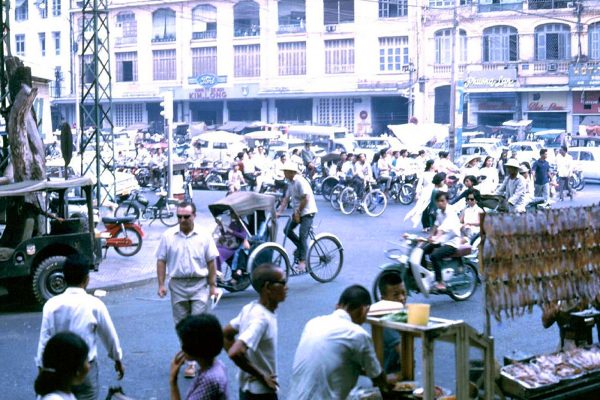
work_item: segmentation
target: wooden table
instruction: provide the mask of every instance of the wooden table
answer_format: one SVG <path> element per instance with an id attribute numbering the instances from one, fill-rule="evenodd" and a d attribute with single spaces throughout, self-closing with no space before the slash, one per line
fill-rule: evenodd
<path id="1" fill-rule="evenodd" d="M 378 317 L 370 317 L 366 320 L 372 327 L 372 335 L 377 357 L 383 366 L 384 360 L 384 351 L 383 330 L 388 327 L 401 333 L 401 379 L 411 381 L 415 379 L 414 363 L 414 342 L 415 338 L 421 339 L 422 353 L 422 370 L 424 394 L 423 400 L 434 400 L 434 345 L 436 340 L 448 342 L 454 344 L 456 357 L 455 363 L 456 373 L 456 399 L 469 399 L 469 349 L 471 345 L 484 350 L 484 363 L 486 367 L 485 386 L 486 398 L 493 399 L 493 367 L 494 363 L 493 348 L 493 341 L 485 338 L 461 320 L 449 320 L 431 317 L 427 326 L 422 326 L 382 320 Z M 488 368 L 491 364 L 492 368 Z"/>

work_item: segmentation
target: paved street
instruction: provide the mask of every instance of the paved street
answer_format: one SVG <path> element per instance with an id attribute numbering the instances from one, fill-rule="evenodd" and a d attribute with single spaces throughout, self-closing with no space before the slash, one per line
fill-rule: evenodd
<path id="1" fill-rule="evenodd" d="M 409 227 L 402 219 L 410 207 L 391 204 L 383 216 L 375 219 L 362 215 L 346 216 L 333 211 L 329 205 L 320 200 L 320 211 L 315 221 L 316 230 L 332 232 L 339 236 L 345 246 L 345 264 L 340 276 L 331 284 L 320 284 L 306 276 L 292 279 L 289 285 L 288 300 L 278 309 L 279 331 L 278 358 L 282 398 L 286 399 L 294 352 L 304 325 L 312 317 L 331 312 L 341 291 L 350 284 L 361 283 L 369 288 L 378 271 L 377 266 L 387 261 L 382 250 L 392 246 L 385 241 L 397 239 Z M 156 292 L 156 283 L 152 281 L 130 288 L 112 289 L 104 299 L 116 324 L 125 354 L 126 375 L 121 384 L 129 396 L 138 399 L 168 399 L 168 364 L 178 348 L 178 341 L 174 332 L 169 301 L 158 299 Z M 36 349 L 41 315 L 39 309 L 31 306 L 19 306 L 11 297 L 0 299 L 0 354 L 3 361 L 0 367 L 0 380 L 3 384 L 2 399 L 34 399 L 32 384 L 36 373 L 33 360 Z M 537 353 L 549 351 L 555 348 L 558 342 L 558 328 L 543 330 L 540 321 L 540 312 L 536 309 L 532 314 L 493 325 L 493 334 L 496 340 L 496 358 L 501 361 L 502 357 L 513 349 Z M 101 266 L 101 273 L 91 275 L 93 287 L 109 286 L 119 281 L 121 273 L 131 280 L 132 270 L 140 280 L 154 276 L 153 250 L 164 227 L 157 222 L 150 227 L 144 226 L 146 233 L 144 247 L 138 255 L 130 259 L 118 256 L 111 250 Z M 463 319 L 479 330 L 483 329 L 483 315 L 482 292 L 479 288 L 474 297 L 467 302 L 457 303 L 445 296 L 438 296 L 427 299 L 414 295 L 409 301 L 426 301 L 432 304 L 431 315 L 452 319 Z M 439 344 L 436 348 L 436 381 L 443 386 L 453 388 L 454 368 L 452 347 Z M 215 312 L 223 324 L 236 315 L 244 304 L 257 297 L 251 290 L 242 293 L 226 294 Z M 223 192 L 195 192 L 200 212 L 199 223 L 207 226 L 211 222 L 205 205 L 223 196 Z M 116 383 L 112 366 L 102 348 L 99 361 L 104 395 L 108 385 Z M 600 200 L 600 185 L 588 185 L 571 204 L 588 204 Z M 228 368 L 230 379 L 230 393 L 238 393 L 235 378 L 236 367 L 222 355 Z M 417 360 L 417 371 L 421 364 Z"/>

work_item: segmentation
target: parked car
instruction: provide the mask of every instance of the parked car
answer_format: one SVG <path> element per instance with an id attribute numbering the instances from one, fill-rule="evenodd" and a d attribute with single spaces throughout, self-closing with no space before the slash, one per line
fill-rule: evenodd
<path id="1" fill-rule="evenodd" d="M 33 181 L 21 182 L 0 186 L 0 222 L 5 226 L 0 239 L 0 285 L 11 291 L 14 287 L 15 280 L 28 279 L 30 290 L 41 305 L 50 298 L 63 292 L 66 288 L 62 267 L 67 256 L 76 253 L 82 254 L 90 261 L 90 269 L 97 270 L 102 258 L 100 240 L 95 238 L 92 202 L 93 196 L 94 180 L 88 177 L 54 181 Z M 53 193 L 58 193 L 59 204 L 56 211 L 51 211 L 62 217 L 70 216 L 68 204 L 64 204 L 64 199 L 72 189 L 81 189 L 87 211 L 76 218 L 66 218 L 62 221 L 50 219 L 49 209 L 45 200 Z M 36 202 L 41 199 L 45 201 Z"/>
<path id="2" fill-rule="evenodd" d="M 600 180 L 600 147 L 571 147 L 568 152 L 572 156 L 577 168 L 583 172 L 583 176 L 585 180 L 592 180 L 596 181 Z"/>
<path id="3" fill-rule="evenodd" d="M 522 141 L 524 142 L 514 142 L 509 146 L 509 150 L 517 154 L 517 160 L 520 162 L 527 162 L 531 165 L 534 161 L 538 159 L 540 154 L 540 150 L 544 147 L 540 142 Z M 554 163 L 554 152 L 549 150 L 548 155 L 548 161 L 550 164 Z"/>

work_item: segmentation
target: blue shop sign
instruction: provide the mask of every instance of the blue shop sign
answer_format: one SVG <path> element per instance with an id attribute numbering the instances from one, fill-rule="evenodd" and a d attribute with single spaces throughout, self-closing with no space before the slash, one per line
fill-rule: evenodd
<path id="1" fill-rule="evenodd" d="M 219 76 L 212 74 L 202 74 L 198 76 L 188 78 L 188 84 L 198 84 L 206 89 L 210 89 L 218 84 L 227 82 L 227 76 Z"/>
<path id="2" fill-rule="evenodd" d="M 570 65 L 569 72 L 569 85 L 572 87 L 585 87 L 596 86 L 600 87 L 600 65 L 595 63 L 579 63 Z"/>

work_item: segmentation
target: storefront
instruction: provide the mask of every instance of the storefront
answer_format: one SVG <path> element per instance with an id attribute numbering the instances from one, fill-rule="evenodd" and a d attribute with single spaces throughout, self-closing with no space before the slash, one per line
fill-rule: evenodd
<path id="1" fill-rule="evenodd" d="M 568 103 L 568 92 L 539 92 L 533 91 L 525 94 L 526 98 L 526 102 L 523 106 L 524 118 L 533 121 L 531 126 L 535 129 L 567 129 Z"/>
<path id="2" fill-rule="evenodd" d="M 521 95 L 518 91 L 519 85 L 515 68 L 503 70 L 477 71 L 469 72 L 464 82 L 464 89 L 467 99 L 469 113 L 468 122 L 481 126 L 498 126 L 507 120 L 520 119 L 520 103 Z"/>
<path id="3" fill-rule="evenodd" d="M 582 134 L 588 133 L 587 132 L 585 127 L 594 126 L 600 126 L 600 91 L 580 91 L 576 92 L 573 92 L 573 131 Z"/>

